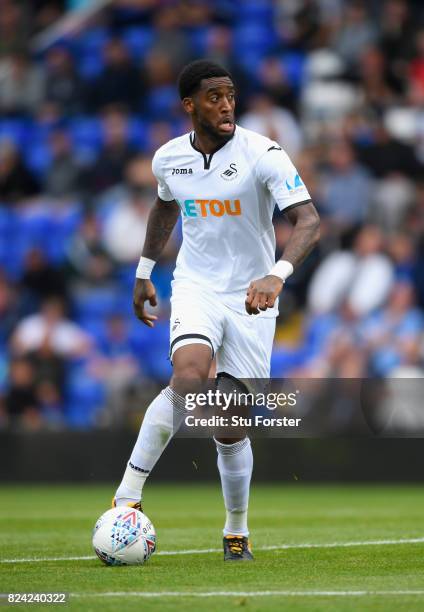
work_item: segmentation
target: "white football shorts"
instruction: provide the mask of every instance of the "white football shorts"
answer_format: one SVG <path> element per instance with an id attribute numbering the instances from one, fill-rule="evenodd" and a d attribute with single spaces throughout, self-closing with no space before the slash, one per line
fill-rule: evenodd
<path id="1" fill-rule="evenodd" d="M 206 344 L 211 348 L 212 356 L 216 356 L 217 373 L 224 372 L 236 378 L 270 378 L 270 363 L 276 324 L 276 317 L 264 317 L 260 315 L 250 315 L 234 311 L 224 304 L 219 295 L 207 288 L 175 280 L 172 287 L 170 333 L 170 353 L 171 361 L 175 351 L 183 346 L 194 343 Z"/>

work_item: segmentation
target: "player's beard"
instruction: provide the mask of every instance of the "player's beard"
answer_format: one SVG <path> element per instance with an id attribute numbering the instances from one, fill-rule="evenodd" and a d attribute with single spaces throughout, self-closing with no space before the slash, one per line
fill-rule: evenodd
<path id="1" fill-rule="evenodd" d="M 218 145 L 222 145 L 232 139 L 234 134 L 234 130 L 227 134 L 220 133 L 210 122 L 203 118 L 197 113 L 195 113 L 196 120 L 200 128 L 206 133 L 210 140 L 214 142 Z"/>

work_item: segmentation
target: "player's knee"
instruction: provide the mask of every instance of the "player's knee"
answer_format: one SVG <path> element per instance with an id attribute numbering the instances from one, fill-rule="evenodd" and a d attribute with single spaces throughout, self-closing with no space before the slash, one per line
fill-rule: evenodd
<path id="1" fill-rule="evenodd" d="M 210 348 L 205 345 L 195 345 L 183 347 L 175 352 L 173 359 L 173 376 L 172 380 L 186 381 L 190 381 L 195 384 L 201 384 L 207 381 L 212 358 Z"/>
<path id="2" fill-rule="evenodd" d="M 205 366 L 205 364 L 195 362 L 190 360 L 174 364 L 174 372 L 171 381 L 171 386 L 178 395 L 185 396 L 189 393 L 197 393 L 201 392 L 207 380 L 209 368 Z"/>
<path id="3" fill-rule="evenodd" d="M 188 361 L 190 362 L 186 362 L 178 364 L 174 364 L 174 369 L 173 380 L 177 379 L 182 380 L 192 381 L 196 383 L 201 383 L 207 380 L 209 370 L 209 366 L 204 364 Z"/>

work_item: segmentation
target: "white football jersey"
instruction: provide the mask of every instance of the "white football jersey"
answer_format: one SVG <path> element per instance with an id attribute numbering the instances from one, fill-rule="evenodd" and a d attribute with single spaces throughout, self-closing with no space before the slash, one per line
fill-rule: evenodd
<path id="1" fill-rule="evenodd" d="M 266 275 L 275 263 L 275 237 L 272 221 L 275 202 L 282 211 L 311 199 L 290 158 L 275 141 L 237 125 L 233 138 L 212 154 L 205 155 L 194 146 L 194 131 L 174 139 L 159 148 L 152 161 L 153 172 L 158 182 L 158 197 L 166 201 L 174 200 L 180 205 L 183 223 L 183 242 L 178 255 L 174 275 L 175 282 L 190 281 L 210 288 L 221 296 L 224 303 L 234 310 L 245 312 L 244 301 L 249 283 Z M 277 316 L 277 306 L 261 314 L 261 316 Z"/>

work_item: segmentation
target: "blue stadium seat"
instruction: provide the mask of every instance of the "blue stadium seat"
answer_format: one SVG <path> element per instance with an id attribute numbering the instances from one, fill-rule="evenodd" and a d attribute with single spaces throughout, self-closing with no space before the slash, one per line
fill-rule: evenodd
<path id="1" fill-rule="evenodd" d="M 104 66 L 103 58 L 99 55 L 95 54 L 90 54 L 80 58 L 78 62 L 78 70 L 79 74 L 84 80 L 88 80 L 93 79 L 99 76 Z"/>
<path id="2" fill-rule="evenodd" d="M 78 152 L 87 151 L 93 154 L 97 154 L 101 148 L 103 139 L 101 122 L 97 117 L 79 116 L 70 121 L 70 135 L 74 149 Z"/>
<path id="3" fill-rule="evenodd" d="M 117 312 L 123 316 L 131 319 L 134 317 L 133 304 L 133 286 L 128 288 L 126 292 L 117 291 L 116 302 L 117 308 Z M 133 281 L 132 285 L 134 285 L 134 277 Z"/>
<path id="4" fill-rule="evenodd" d="M 79 74 L 85 79 L 95 78 L 100 73 L 103 67 L 103 48 L 109 37 L 107 31 L 103 28 L 93 28 L 83 33 L 76 39 L 74 47 L 74 54 Z"/>
<path id="5" fill-rule="evenodd" d="M 77 203 L 72 206 L 65 209 L 58 210 L 55 215 L 50 218 L 50 230 L 48 234 L 45 238 L 45 245 L 46 253 L 51 261 L 59 263 L 65 258 L 67 246 L 70 239 L 76 232 L 82 221 L 83 214 L 81 205 Z"/>
<path id="6" fill-rule="evenodd" d="M 124 292 L 126 296 L 130 292 L 131 292 L 134 286 L 134 282 L 135 272 L 137 264 L 136 263 L 129 265 L 121 265 L 118 269 L 116 273 L 118 282 L 120 286 L 120 290 Z"/>
<path id="7" fill-rule="evenodd" d="M 37 176 L 38 178 L 43 179 L 51 162 L 51 152 L 47 143 L 43 142 L 35 142 L 31 142 L 31 146 L 27 146 L 24 151 L 24 159 L 29 169 L 33 171 Z"/>
<path id="8" fill-rule="evenodd" d="M 138 345 L 134 343 L 138 350 L 136 355 L 140 362 L 142 368 L 146 375 L 162 382 L 166 382 L 172 374 L 172 365 L 168 358 L 169 350 L 169 320 L 164 320 L 155 322 L 155 327 L 151 329 L 139 324 L 142 330 L 140 333 Z"/>
<path id="9" fill-rule="evenodd" d="M 194 56 L 200 57 L 204 57 L 206 55 L 208 38 L 208 27 L 199 27 L 197 28 L 186 29 L 185 32 L 190 44 L 191 50 Z"/>
<path id="10" fill-rule="evenodd" d="M 18 282 L 21 279 L 23 271 L 23 256 L 21 252 L 16 252 L 13 250 L 0 249 L 0 264 L 2 268 L 5 272 L 8 279 L 14 282 Z"/>
<path id="11" fill-rule="evenodd" d="M 247 23 L 245 22 L 256 23 L 272 23 L 274 15 L 274 9 L 272 0 L 242 0 L 237 3 L 237 23 Z"/>
<path id="12" fill-rule="evenodd" d="M 54 121 L 49 121 L 43 122 L 40 121 L 29 124 L 26 136 L 26 144 L 40 143 L 43 144 L 47 143 L 49 137 L 53 131 L 59 127 L 63 126 L 62 122 Z"/>
<path id="13" fill-rule="evenodd" d="M 259 54 L 264 55 L 270 51 L 273 47 L 275 42 L 275 34 L 272 28 L 268 27 L 260 22 L 256 23 L 251 23 L 238 25 L 234 31 L 233 47 L 237 52 L 239 57 L 242 58 L 244 53 L 248 53 L 254 51 Z"/>
<path id="14" fill-rule="evenodd" d="M 152 29 L 148 27 L 138 26 L 132 26 L 125 29 L 122 34 L 122 39 L 129 50 L 132 57 L 135 61 L 141 60 L 149 51 L 154 39 L 154 33 Z"/>
<path id="15" fill-rule="evenodd" d="M 271 376 L 276 378 L 285 376 L 288 371 L 294 368 L 299 367 L 304 363 L 308 356 L 308 351 L 303 347 L 290 349 L 276 346 L 273 350 L 271 360 Z"/>
<path id="16" fill-rule="evenodd" d="M 82 294 L 79 294 L 74 297 L 74 308 L 75 316 L 78 321 L 82 321 L 92 318 L 104 319 L 120 311 L 117 299 L 118 292 L 116 288 L 94 288 Z"/>
<path id="17" fill-rule="evenodd" d="M 114 3 L 113 10 L 113 22 L 119 25 L 123 24 L 145 21 L 149 18 L 151 12 L 151 8 L 148 3 L 141 2 L 139 7 L 135 2 L 131 3 L 122 3 L 122 7 L 119 3 Z M 142 5 L 146 4 L 146 6 Z"/>
<path id="18" fill-rule="evenodd" d="M 150 119 L 155 120 L 164 120 L 172 118 L 179 104 L 179 101 L 175 87 L 173 86 L 167 86 L 159 87 L 150 91 L 150 92 L 146 97 L 146 111 Z"/>
<path id="19" fill-rule="evenodd" d="M 102 341 L 105 335 L 106 323 L 106 319 L 95 316 L 85 316 L 83 317 L 78 317 L 78 322 L 81 327 L 95 340 L 97 346 L 101 340 Z"/>
<path id="20" fill-rule="evenodd" d="M 21 276 L 23 264 L 23 254 L 19 246 L 17 238 L 18 236 L 18 224 L 16 212 L 8 210 L 5 206 L 0 204 L 0 266 L 4 271 L 9 279 L 14 280 L 18 280 Z M 10 239 L 13 235 L 13 240 Z"/>
<path id="21" fill-rule="evenodd" d="M 106 396 L 104 386 L 99 382 L 89 377 L 82 367 L 72 373 L 69 377 L 66 393 L 66 401 L 65 414 L 66 420 L 70 427 L 78 429 L 88 429 L 93 426 L 96 413 L 103 408 Z"/>
<path id="22" fill-rule="evenodd" d="M 48 210 L 42 208 L 38 209 L 24 209 L 16 213 L 16 221 L 15 248 L 24 255 L 30 248 L 38 247 L 47 253 L 47 242 L 50 238 L 52 231 L 52 220 Z"/>
<path id="23" fill-rule="evenodd" d="M 297 89 L 301 88 L 303 77 L 303 71 L 305 60 L 305 54 L 301 52 L 291 52 L 285 53 L 282 57 L 282 64 L 284 71 L 287 75 L 289 81 L 292 86 Z"/>
<path id="24" fill-rule="evenodd" d="M 132 116 L 129 121 L 129 141 L 132 146 L 141 151 L 146 150 L 147 142 L 147 127 L 146 122 L 135 116 Z"/>
<path id="25" fill-rule="evenodd" d="M 16 214 L 7 207 L 7 204 L 0 203 L 0 237 L 10 238 L 15 228 L 16 222 Z"/>
<path id="26" fill-rule="evenodd" d="M 17 146 L 20 151 L 24 150 L 27 142 L 27 136 L 31 126 L 31 122 L 25 119 L 4 119 L 0 121 L 0 140 L 10 140 Z"/>
<path id="27" fill-rule="evenodd" d="M 131 341 L 134 351 L 134 353 L 138 359 L 143 360 L 143 355 L 148 349 L 154 338 L 154 331 L 143 324 L 137 319 L 133 316 L 130 320 L 130 333 Z M 153 331 L 153 334 L 149 333 Z"/>
<path id="28" fill-rule="evenodd" d="M 74 51 L 78 58 L 93 55 L 101 55 L 104 47 L 110 37 L 108 31 L 104 28 L 100 27 L 96 27 L 83 31 L 75 40 Z"/>
<path id="29" fill-rule="evenodd" d="M 170 265 L 165 265 L 159 262 L 155 267 L 152 274 L 152 280 L 155 285 L 159 298 L 164 299 L 169 299 L 171 294 L 171 282 L 173 277 L 173 273 L 175 266 L 174 262 Z"/>

